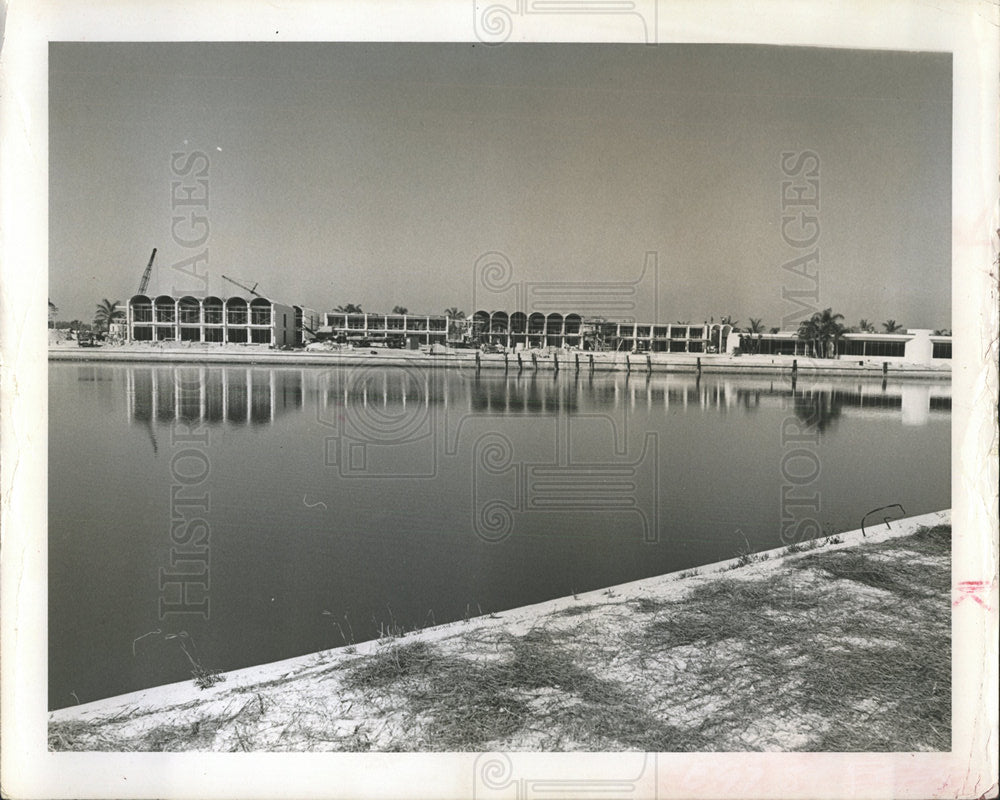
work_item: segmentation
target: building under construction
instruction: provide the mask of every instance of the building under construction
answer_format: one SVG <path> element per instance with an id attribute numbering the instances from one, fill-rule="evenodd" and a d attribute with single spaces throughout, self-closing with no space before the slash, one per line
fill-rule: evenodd
<path id="1" fill-rule="evenodd" d="M 261 296 L 248 298 L 233 296 L 225 299 L 215 296 L 199 298 L 189 295 L 178 297 L 163 295 L 151 297 L 138 293 L 129 300 L 126 313 L 127 334 L 129 341 L 256 344 L 274 347 L 301 346 L 317 326 L 316 313 L 304 307 L 283 305 Z"/>

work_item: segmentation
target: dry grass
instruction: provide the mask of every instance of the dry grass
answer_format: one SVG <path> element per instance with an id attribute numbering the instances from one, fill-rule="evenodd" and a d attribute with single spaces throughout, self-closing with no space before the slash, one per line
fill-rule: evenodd
<path id="1" fill-rule="evenodd" d="M 834 550 L 810 548 L 770 566 L 767 574 L 731 572 L 694 581 L 685 594 L 622 596 L 601 603 L 572 605 L 537 620 L 534 628 L 518 634 L 508 625 L 470 626 L 445 640 L 386 640 L 375 652 L 318 663 L 301 682 L 293 677 L 215 691 L 213 708 L 191 708 L 128 734 L 129 717 L 90 724 L 73 721 L 50 724 L 50 748 L 58 750 L 289 749 L 471 751 L 492 749 L 693 751 L 745 750 L 882 751 L 947 750 L 950 746 L 950 526 L 938 526 L 901 539 Z"/>

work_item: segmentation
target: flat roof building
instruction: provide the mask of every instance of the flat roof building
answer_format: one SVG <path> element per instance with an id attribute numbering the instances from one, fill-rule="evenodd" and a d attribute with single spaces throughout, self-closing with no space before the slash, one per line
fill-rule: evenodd
<path id="1" fill-rule="evenodd" d="M 297 316 L 296 308 L 276 303 L 263 297 L 254 297 L 251 301 L 237 295 L 224 299 L 214 296 L 199 298 L 189 295 L 177 298 L 167 295 L 160 295 L 154 298 L 144 295 L 135 295 L 128 301 L 126 318 L 128 340 L 133 341 L 175 341 L 186 342 L 256 344 L 278 347 L 295 344 L 301 340 L 301 330 L 295 326 L 304 318 Z"/>

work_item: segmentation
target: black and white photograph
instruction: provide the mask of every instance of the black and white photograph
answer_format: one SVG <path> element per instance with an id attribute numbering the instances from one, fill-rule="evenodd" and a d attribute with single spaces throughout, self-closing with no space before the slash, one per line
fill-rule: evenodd
<path id="1" fill-rule="evenodd" d="M 895 5 L 896 15 L 850 9 L 842 34 L 776 36 L 691 32 L 711 20 L 663 2 L 474 4 L 444 4 L 455 20 L 408 34 L 416 7 L 390 25 L 381 4 L 353 3 L 323 15 L 263 8 L 230 29 L 220 5 L 197 26 L 152 30 L 166 9 L 125 3 L 123 36 L 106 10 L 41 24 L 5 62 L 4 205 L 3 398 L 4 773 L 4 796 L 300 796 L 512 797 L 996 797 L 996 666 L 996 105 L 995 89 L 998 47 L 962 29 L 997 29 L 995 4 Z M 72 34 L 72 22 L 105 25 L 103 37 Z M 38 194 L 17 204 L 12 193 L 32 179 Z"/>

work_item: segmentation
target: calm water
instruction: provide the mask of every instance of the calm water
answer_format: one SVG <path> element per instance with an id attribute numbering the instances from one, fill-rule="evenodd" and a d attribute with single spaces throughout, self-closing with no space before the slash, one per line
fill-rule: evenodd
<path id="1" fill-rule="evenodd" d="M 897 502 L 911 515 L 950 507 L 950 386 L 946 384 L 805 380 L 671 375 L 493 374 L 424 369 L 199 367 L 53 364 L 50 369 L 49 554 L 49 703 L 56 708 L 190 677 L 192 660 L 225 671 L 373 638 L 393 624 L 407 628 L 460 619 L 733 557 L 747 545 L 764 550 L 815 533 L 856 529 L 866 511 Z"/>

